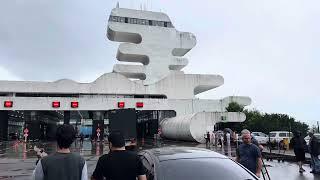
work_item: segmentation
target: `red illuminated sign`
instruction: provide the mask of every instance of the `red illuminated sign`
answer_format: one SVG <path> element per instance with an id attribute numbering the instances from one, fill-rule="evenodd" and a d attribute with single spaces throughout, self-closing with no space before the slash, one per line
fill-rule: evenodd
<path id="1" fill-rule="evenodd" d="M 71 102 L 71 107 L 74 108 L 78 108 L 79 106 L 79 102 L 78 102 L 74 101 L 76 102 Z"/>
<path id="2" fill-rule="evenodd" d="M 137 108 L 142 108 L 144 106 L 143 102 L 137 102 L 136 105 Z"/>
<path id="3" fill-rule="evenodd" d="M 124 108 L 125 106 L 125 102 L 118 102 L 118 108 Z"/>
<path id="4" fill-rule="evenodd" d="M 5 101 L 4 103 L 4 107 L 9 108 L 13 107 L 13 101 Z"/>
<path id="5" fill-rule="evenodd" d="M 56 101 L 52 102 L 52 107 L 55 108 L 59 108 L 60 106 L 60 102 L 59 101 Z"/>

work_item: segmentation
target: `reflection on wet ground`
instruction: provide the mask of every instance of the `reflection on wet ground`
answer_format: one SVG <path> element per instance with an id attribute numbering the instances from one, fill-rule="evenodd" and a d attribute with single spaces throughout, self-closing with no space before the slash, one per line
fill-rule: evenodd
<path id="1" fill-rule="evenodd" d="M 10 142 L 0 142 L 0 179 L 29 179 L 35 166 L 35 163 L 37 159 L 36 154 L 33 149 L 35 145 L 40 148 L 44 148 L 48 154 L 52 153 L 56 151 L 56 142 L 36 142 L 24 143 L 16 141 Z M 305 165 L 306 172 L 302 174 L 298 173 L 298 168 L 296 164 L 284 162 L 279 163 L 276 161 L 264 161 L 267 165 L 272 180 L 299 180 L 320 179 L 320 176 L 315 176 L 308 172 L 311 170 L 309 166 Z M 85 141 L 81 145 L 78 140 L 77 142 L 73 144 L 71 150 L 74 152 L 79 152 L 87 161 L 89 175 L 93 172 L 98 158 L 103 154 L 108 153 L 109 149 L 107 142 L 97 142 Z M 147 149 L 156 147 L 181 146 L 207 148 L 230 157 L 235 157 L 235 148 L 227 147 L 208 147 L 204 144 L 186 142 L 168 141 L 156 141 L 150 140 L 138 144 L 140 149 Z"/>

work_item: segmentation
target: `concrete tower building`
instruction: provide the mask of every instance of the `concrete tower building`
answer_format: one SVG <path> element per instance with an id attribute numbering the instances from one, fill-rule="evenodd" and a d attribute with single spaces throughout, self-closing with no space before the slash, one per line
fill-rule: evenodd
<path id="1" fill-rule="evenodd" d="M 250 105 L 251 101 L 250 97 L 236 96 L 226 97 L 218 100 L 204 99 L 198 99 L 195 95 L 220 86 L 224 83 L 223 77 L 219 75 L 185 74 L 182 70 L 188 63 L 188 59 L 183 57 L 187 53 L 196 45 L 196 38 L 192 33 L 176 31 L 169 17 L 164 13 L 120 8 L 116 8 L 111 11 L 108 24 L 107 33 L 108 40 L 120 42 L 116 58 L 121 62 L 113 67 L 113 73 L 106 73 L 91 83 L 80 83 L 65 79 L 52 82 L 34 82 L 0 81 L 0 102 L 13 101 L 12 107 L 0 106 L 2 112 L 10 110 L 54 111 L 58 108 L 52 106 L 52 102 L 59 102 L 58 111 L 105 111 L 119 108 L 118 104 L 120 101 L 125 103 L 125 108 L 134 108 L 140 111 L 165 111 L 170 110 L 175 111 L 175 117 L 159 118 L 158 122 L 162 129 L 162 135 L 166 138 L 203 142 L 203 134 L 218 122 L 241 122 L 245 121 L 245 114 L 238 112 L 226 112 L 225 108 L 232 102 L 236 102 L 244 106 Z M 75 101 L 80 105 L 75 109 L 69 105 Z M 137 106 L 137 102 L 143 103 L 143 107 Z M 6 118 L 5 112 L 2 117 Z M 126 64 L 122 62 L 131 62 Z"/>

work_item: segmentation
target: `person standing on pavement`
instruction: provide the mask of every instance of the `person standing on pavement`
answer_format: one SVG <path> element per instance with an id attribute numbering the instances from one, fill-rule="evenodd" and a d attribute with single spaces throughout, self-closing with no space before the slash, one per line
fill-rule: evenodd
<path id="1" fill-rule="evenodd" d="M 215 131 L 212 131 L 211 139 L 213 146 L 216 146 L 217 143 L 216 142 Z"/>
<path id="2" fill-rule="evenodd" d="M 84 134 L 82 133 L 80 133 L 80 146 L 82 146 L 84 141 Z"/>
<path id="3" fill-rule="evenodd" d="M 299 172 L 302 173 L 305 171 L 302 166 L 304 161 L 305 161 L 305 152 L 306 142 L 299 131 L 293 132 L 294 136 L 291 140 L 290 143 L 294 150 L 294 153 L 299 166 Z"/>
<path id="4" fill-rule="evenodd" d="M 242 136 L 243 144 L 239 145 L 239 146 L 236 151 L 236 161 L 243 165 L 244 166 L 253 173 L 257 175 L 256 176 L 260 177 L 261 173 L 262 165 L 262 158 L 260 150 L 256 145 L 252 144 L 251 140 L 252 138 L 250 133 L 244 133 L 246 134 L 242 134 Z"/>
<path id="5" fill-rule="evenodd" d="M 320 172 L 320 161 L 318 157 L 319 155 L 319 141 L 314 135 L 312 132 L 309 132 L 308 134 L 310 138 L 309 143 L 309 150 L 311 157 L 311 165 L 312 171 L 310 171 L 310 173 L 314 173 L 319 174 Z"/>
<path id="6" fill-rule="evenodd" d="M 40 160 L 37 165 L 34 172 L 33 177 L 34 180 L 88 180 L 86 161 L 78 154 L 70 152 L 70 145 L 74 142 L 76 133 L 74 129 L 71 125 L 65 125 L 58 126 L 56 133 L 56 138 L 58 147 L 57 148 L 57 152 L 51 155 L 45 157 Z"/>
<path id="7" fill-rule="evenodd" d="M 127 151 L 125 148 L 125 141 L 124 137 L 120 131 L 112 131 L 108 137 L 110 152 L 100 157 L 98 161 L 95 169 L 91 177 L 91 180 L 103 180 L 104 178 L 114 180 L 136 180 L 137 177 L 140 180 L 147 180 L 146 175 L 145 169 L 143 166 L 141 161 L 136 153 L 131 151 Z"/>
<path id="8" fill-rule="evenodd" d="M 206 134 L 205 133 L 206 146 L 210 146 L 210 134 L 208 130 Z"/>

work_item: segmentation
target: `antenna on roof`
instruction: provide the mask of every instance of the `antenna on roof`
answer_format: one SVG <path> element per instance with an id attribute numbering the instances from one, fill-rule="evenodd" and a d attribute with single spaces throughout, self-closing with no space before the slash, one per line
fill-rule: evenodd
<path id="1" fill-rule="evenodd" d="M 117 8 L 119 8 L 119 2 L 117 2 L 116 7 Z"/>

